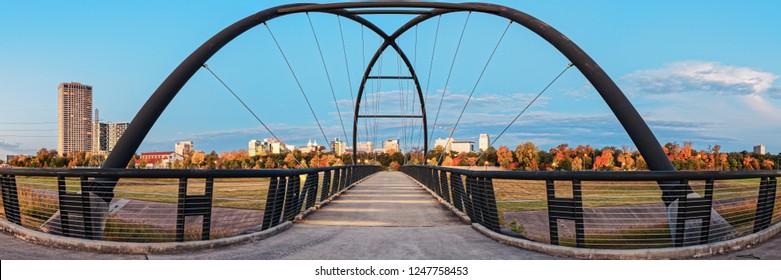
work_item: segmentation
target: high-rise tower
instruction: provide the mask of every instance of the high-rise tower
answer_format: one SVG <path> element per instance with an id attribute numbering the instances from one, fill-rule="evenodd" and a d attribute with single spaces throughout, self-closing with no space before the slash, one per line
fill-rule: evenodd
<path id="1" fill-rule="evenodd" d="M 70 153 L 76 151 L 92 151 L 92 132 L 93 128 L 92 119 L 92 86 L 86 85 L 76 82 L 70 82 L 68 83 L 60 83 L 58 87 L 58 152 L 61 154 Z"/>

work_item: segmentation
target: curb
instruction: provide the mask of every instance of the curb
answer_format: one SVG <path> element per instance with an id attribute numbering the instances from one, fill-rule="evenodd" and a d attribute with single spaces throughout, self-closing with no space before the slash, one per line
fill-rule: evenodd
<path id="1" fill-rule="evenodd" d="M 677 259 L 699 258 L 722 254 L 746 249 L 763 242 L 773 237 L 781 231 L 781 223 L 774 225 L 769 228 L 757 233 L 730 240 L 703 245 L 698 245 L 679 248 L 635 249 L 620 250 L 608 249 L 596 249 L 578 248 L 553 245 L 512 237 L 494 232 L 479 224 L 473 222 L 472 227 L 488 237 L 502 243 L 520 248 L 557 256 L 580 259 L 640 260 Z"/>
<path id="2" fill-rule="evenodd" d="M 266 230 L 254 233 L 212 240 L 181 242 L 132 243 L 130 242 L 123 242 L 92 240 L 61 236 L 40 232 L 10 223 L 4 220 L 0 220 L 0 231 L 9 233 L 21 240 L 34 244 L 57 248 L 98 252 L 103 253 L 127 254 L 170 253 L 197 250 L 210 249 L 265 239 L 284 231 L 291 227 L 292 223 L 288 221 Z"/>

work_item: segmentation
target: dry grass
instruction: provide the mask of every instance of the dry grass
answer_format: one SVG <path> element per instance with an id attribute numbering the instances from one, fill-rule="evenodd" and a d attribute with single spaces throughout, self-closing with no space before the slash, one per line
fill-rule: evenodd
<path id="1" fill-rule="evenodd" d="M 583 181 L 582 185 L 583 205 L 587 208 L 593 208 L 658 204 L 662 202 L 661 197 L 662 193 L 656 182 L 643 182 Z M 759 179 L 717 181 L 714 187 L 714 207 L 738 232 L 738 236 L 752 233 L 759 185 Z M 610 232 L 597 232 L 586 227 L 586 247 L 611 249 L 624 248 L 651 248 L 672 246 L 668 224 L 649 220 L 647 224 L 637 225 L 618 225 Z M 500 220 L 503 226 L 510 226 L 505 220 L 505 214 L 530 211 L 547 211 L 547 199 L 545 182 L 525 180 L 493 180 Z M 556 197 L 572 198 L 572 184 L 567 181 L 556 181 Z M 774 210 L 774 223 L 781 222 L 781 192 L 779 192 Z M 695 192 L 704 197 L 705 181 L 690 181 L 690 185 Z M 575 237 L 574 236 L 560 236 L 560 245 L 575 246 Z M 537 234 L 535 240 L 548 243 L 547 227 Z M 547 237 L 538 240 L 542 233 Z M 531 229 L 527 225 L 526 232 Z M 547 220 L 543 221 L 547 226 Z"/>
<path id="2" fill-rule="evenodd" d="M 20 187 L 18 190 L 19 208 L 22 219 L 22 225 L 28 227 L 37 229 L 42 225 L 53 215 L 58 211 L 58 199 L 55 193 Z"/>

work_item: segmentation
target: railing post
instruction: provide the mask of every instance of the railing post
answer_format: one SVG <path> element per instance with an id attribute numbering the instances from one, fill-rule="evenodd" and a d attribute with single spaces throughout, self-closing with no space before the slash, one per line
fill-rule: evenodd
<path id="1" fill-rule="evenodd" d="M 266 200 L 266 203 L 264 211 L 264 216 L 261 228 L 263 230 L 270 228 L 274 226 L 278 223 L 278 216 L 275 216 L 275 211 L 277 208 L 278 193 L 282 191 L 279 190 L 280 182 L 280 177 L 270 177 L 269 187 Z M 279 204 L 280 209 L 281 207 L 281 200 Z M 273 221 L 277 220 L 277 222 Z"/>
<path id="2" fill-rule="evenodd" d="M 546 191 L 548 208 L 549 230 L 551 245 L 559 245 L 558 220 L 561 219 L 574 221 L 576 228 L 576 246 L 580 248 L 585 247 L 585 231 L 584 226 L 581 182 L 578 180 L 572 180 L 573 198 L 558 198 L 555 194 L 555 184 L 554 180 L 546 180 Z"/>
<path id="3" fill-rule="evenodd" d="M 177 216 L 176 227 L 176 238 L 175 236 L 177 242 L 184 242 L 185 222 L 185 210 L 187 186 L 187 178 L 179 178 L 178 191 Z"/>
<path id="4" fill-rule="evenodd" d="M 322 185 L 321 190 L 321 194 L 320 201 L 321 203 L 326 200 L 330 196 L 331 178 L 332 170 L 325 170 L 324 173 Z"/>
<path id="5" fill-rule="evenodd" d="M 445 171 L 440 171 L 440 185 L 439 183 L 440 189 L 440 197 L 442 197 L 447 203 L 451 203 L 450 191 L 449 189 L 447 177 L 447 172 Z"/>
<path id="6" fill-rule="evenodd" d="M 333 195 L 339 192 L 341 187 L 341 181 L 343 178 L 342 174 L 341 169 L 335 169 L 334 172 L 334 177 L 333 190 L 331 194 L 329 195 Z"/>
<path id="7" fill-rule="evenodd" d="M 686 233 L 686 221 L 691 220 L 701 220 L 700 226 L 697 230 L 699 240 L 696 244 L 707 244 L 708 242 L 712 203 L 713 189 L 713 179 L 706 180 L 705 196 L 698 198 L 689 198 L 687 194 L 681 196 L 678 201 L 678 205 L 676 222 L 674 246 L 679 247 L 686 245 L 685 235 Z M 690 188 L 687 180 L 681 180 L 680 183 L 682 187 Z"/>
<path id="8" fill-rule="evenodd" d="M 757 201 L 757 208 L 755 213 L 754 226 L 753 232 L 756 233 L 769 227 L 772 220 L 773 211 L 775 206 L 776 186 L 777 186 L 776 177 L 763 177 L 761 180 Z"/>
<path id="9" fill-rule="evenodd" d="M 484 200 L 480 189 L 478 186 L 477 178 L 469 175 L 466 175 L 466 184 L 467 194 L 470 198 L 470 202 L 472 210 L 472 214 L 470 217 L 471 221 L 483 224 L 483 216 L 482 212 L 484 208 L 483 204 Z"/>
<path id="10" fill-rule="evenodd" d="M 316 199 L 319 176 L 319 173 L 311 173 L 306 175 L 306 179 L 304 184 L 304 188 L 301 195 L 299 197 L 299 203 L 298 210 L 303 206 L 307 209 L 314 206 Z M 304 204 L 304 198 L 306 199 Z"/>
<path id="11" fill-rule="evenodd" d="M 573 195 L 575 215 L 576 242 L 577 247 L 585 247 L 585 230 L 584 213 L 582 191 L 581 181 L 576 179 L 577 180 L 572 180 Z"/>
<path id="12" fill-rule="evenodd" d="M 191 216 L 202 216 L 201 240 L 209 240 L 210 238 L 213 189 L 214 177 L 208 177 L 205 181 L 205 190 L 203 195 L 187 195 L 188 178 L 179 178 L 179 188 L 177 208 L 176 242 L 184 242 L 185 226 L 186 217 Z"/>
<path id="13" fill-rule="evenodd" d="M 283 220 L 286 221 L 292 220 L 300 211 L 300 207 L 296 210 L 296 206 L 300 206 L 298 197 L 301 187 L 299 174 L 293 174 L 289 177 L 286 189 L 284 204 L 284 209 Z"/>
<path id="14" fill-rule="evenodd" d="M 449 179 L 453 198 L 451 203 L 455 208 L 464 213 L 466 212 L 464 208 L 464 200 L 465 192 L 464 194 L 463 184 L 461 181 L 461 174 L 451 173 Z"/>
<path id="15" fill-rule="evenodd" d="M 18 190 L 16 182 L 14 175 L 2 175 L 0 178 L 0 185 L 2 196 L 4 211 L 6 218 L 6 220 L 17 225 L 21 225 L 21 215 L 19 207 L 18 194 Z"/>
<path id="16" fill-rule="evenodd" d="M 429 189 L 438 195 L 438 188 L 440 183 L 439 180 L 439 171 L 435 169 L 431 169 L 430 176 L 429 184 L 428 185 Z"/>
<path id="17" fill-rule="evenodd" d="M 92 211 L 91 207 L 90 198 L 91 184 L 86 176 L 80 176 L 81 201 L 82 215 L 83 219 L 84 229 L 84 235 L 85 239 L 94 239 L 94 233 Z"/>
<path id="18" fill-rule="evenodd" d="M 500 227 L 498 213 L 495 196 L 494 189 L 492 183 L 492 179 L 483 177 L 480 181 L 483 191 L 485 202 L 485 209 L 483 212 L 483 218 L 486 227 L 496 232 L 500 232 Z"/>

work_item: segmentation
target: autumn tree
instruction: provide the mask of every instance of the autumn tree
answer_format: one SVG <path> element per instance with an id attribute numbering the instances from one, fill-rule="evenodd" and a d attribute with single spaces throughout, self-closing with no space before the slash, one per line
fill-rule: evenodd
<path id="1" fill-rule="evenodd" d="M 594 169 L 597 170 L 612 170 L 614 163 L 613 153 L 614 153 L 613 149 L 608 148 L 604 148 L 600 156 L 596 156 L 594 163 Z"/>
<path id="2" fill-rule="evenodd" d="M 539 156 L 539 150 L 532 142 L 526 142 L 517 146 L 515 151 L 515 155 L 518 160 L 519 166 L 520 169 L 528 171 L 533 170 L 538 170 Z"/>
<path id="3" fill-rule="evenodd" d="M 771 160 L 763 160 L 761 165 L 763 170 L 770 170 L 774 169 L 774 162 Z"/>
<path id="4" fill-rule="evenodd" d="M 514 162 L 513 155 L 512 151 L 506 146 L 501 146 L 496 152 L 498 163 L 502 168 L 510 170 L 511 164 Z"/>

